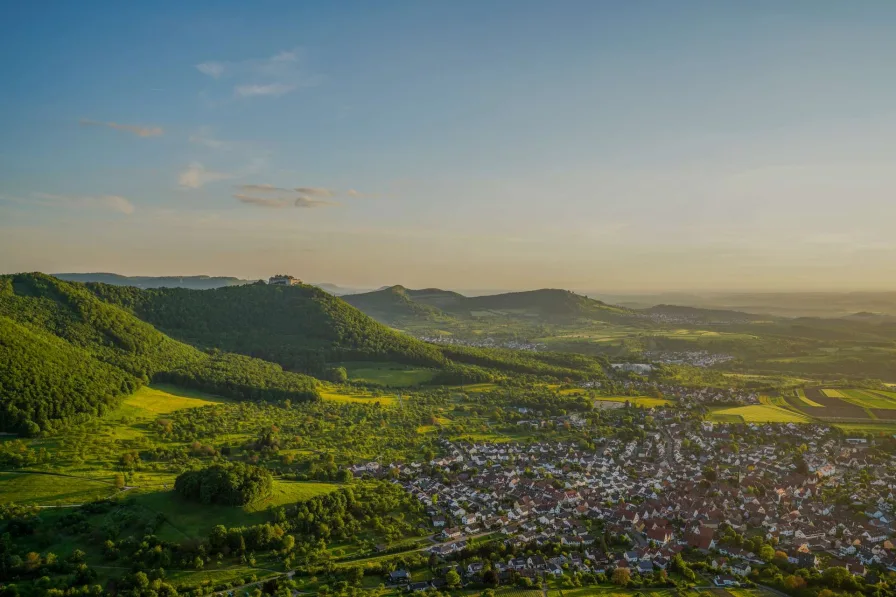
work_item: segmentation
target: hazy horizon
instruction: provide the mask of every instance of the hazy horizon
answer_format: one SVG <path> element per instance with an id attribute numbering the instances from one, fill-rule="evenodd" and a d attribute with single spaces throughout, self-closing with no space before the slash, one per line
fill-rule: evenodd
<path id="1" fill-rule="evenodd" d="M 173 271 L 256 279 L 285 271 L 306 280 L 370 289 L 396 282 L 412 288 L 523 290 L 550 287 L 592 294 L 679 292 L 896 291 L 895 184 L 896 83 L 889 75 L 896 50 L 896 3 L 812 1 L 735 3 L 646 1 L 611 3 L 572 0 L 561 3 L 496 0 L 488 3 L 314 2 L 258 6 L 232 2 L 16 5 L 0 28 L 0 73 L 6 83 L 0 102 L 0 272 L 113 272 L 128 275 L 170 275 Z"/>

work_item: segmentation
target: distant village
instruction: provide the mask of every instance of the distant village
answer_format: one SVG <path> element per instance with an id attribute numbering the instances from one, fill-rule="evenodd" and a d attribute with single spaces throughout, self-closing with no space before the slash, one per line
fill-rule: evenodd
<path id="1" fill-rule="evenodd" d="M 737 586 L 756 568 L 777 557 L 796 567 L 842 566 L 855 576 L 865 576 L 871 567 L 896 571 L 896 546 L 889 540 L 895 529 L 896 455 L 873 456 L 867 439 L 845 437 L 824 426 L 784 424 L 740 425 L 715 424 L 680 417 L 675 409 L 631 409 L 643 422 L 641 439 L 593 438 L 596 450 L 587 450 L 574 443 L 497 444 L 442 441 L 443 457 L 427 462 L 384 465 L 375 462 L 354 466 L 353 474 L 391 477 L 424 505 L 440 535 L 429 551 L 443 558 L 462 551 L 471 539 L 497 533 L 512 545 L 562 545 L 567 555 L 526 557 L 496 564 L 498 571 L 513 569 L 516 574 L 551 574 L 559 576 L 570 569 L 598 574 L 625 567 L 642 575 L 667 569 L 676 554 L 693 549 L 707 555 L 716 585 Z M 573 414 L 552 422 L 576 426 L 585 423 Z M 463 572 L 472 579 L 483 567 L 474 561 Z M 552 421 L 522 421 L 518 425 L 544 425 Z M 689 399 L 695 404 L 709 396 L 698 393 Z M 758 542 L 748 543 L 746 537 L 758 538 Z"/>

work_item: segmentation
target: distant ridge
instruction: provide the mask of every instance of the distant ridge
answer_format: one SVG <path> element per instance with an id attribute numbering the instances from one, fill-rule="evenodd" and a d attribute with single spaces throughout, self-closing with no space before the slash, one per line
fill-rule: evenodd
<path id="1" fill-rule="evenodd" d="M 131 286 L 139 288 L 165 288 L 212 289 L 216 288 L 249 284 L 256 280 L 247 280 L 234 277 L 219 277 L 203 275 L 183 276 L 125 276 L 113 273 L 94 272 L 96 273 L 65 273 L 51 274 L 55 277 L 65 281 L 86 283 L 91 282 L 102 283 L 119 286 Z"/>
<path id="2" fill-rule="evenodd" d="M 414 290 L 398 285 L 376 291 L 342 297 L 349 303 L 382 322 L 398 326 L 426 321 L 491 317 L 528 320 L 539 318 L 548 321 L 559 321 L 570 322 L 582 319 L 606 321 L 629 320 L 637 317 L 633 311 L 561 289 L 545 289 L 472 297 L 468 297 L 456 292 L 433 288 Z"/>

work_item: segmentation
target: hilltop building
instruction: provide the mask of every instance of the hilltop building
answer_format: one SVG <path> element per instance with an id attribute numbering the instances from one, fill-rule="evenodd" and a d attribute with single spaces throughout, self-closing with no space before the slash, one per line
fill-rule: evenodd
<path id="1" fill-rule="evenodd" d="M 273 285 L 279 285 L 288 286 L 297 285 L 301 284 L 301 280 L 294 277 L 290 275 L 285 275 L 279 274 L 269 278 L 268 284 Z"/>

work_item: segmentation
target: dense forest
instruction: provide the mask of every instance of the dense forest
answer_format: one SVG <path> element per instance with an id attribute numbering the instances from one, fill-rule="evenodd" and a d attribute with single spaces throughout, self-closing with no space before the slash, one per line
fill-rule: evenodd
<path id="1" fill-rule="evenodd" d="M 285 371 L 277 364 L 240 355 L 221 353 L 215 353 L 209 358 L 160 373 L 156 376 L 157 380 L 241 400 L 291 401 L 313 400 L 318 398 L 317 385 L 314 379 L 308 376 Z"/>
<path id="2" fill-rule="evenodd" d="M 272 491 L 273 483 L 271 474 L 265 468 L 239 463 L 233 463 L 225 465 L 213 465 L 200 470 L 187 471 L 179 475 L 175 482 L 175 490 L 182 498 L 206 504 L 217 504 L 233 506 L 243 506 L 270 496 Z"/>
<path id="3" fill-rule="evenodd" d="M 317 381 L 308 374 L 331 380 L 340 360 L 375 360 L 437 368 L 432 384 L 464 384 L 498 380 L 508 374 L 557 379 L 591 379 L 603 376 L 604 361 L 580 355 L 432 345 L 389 329 L 338 298 L 310 285 L 285 287 L 256 284 L 207 290 L 157 289 L 66 282 L 44 274 L 0 275 L 0 392 L 4 398 L 0 413 L 0 430 L 33 435 L 104 413 L 120 399 L 150 381 L 163 381 L 241 400 L 305 401 L 318 399 Z"/>
<path id="4" fill-rule="evenodd" d="M 66 282 L 41 274 L 0 276 L 0 414 L 0 430 L 32 435 L 42 432 L 52 432 L 64 425 L 102 414 L 119 399 L 152 380 L 176 381 L 188 386 L 240 399 L 280 400 L 287 398 L 297 401 L 317 398 L 316 380 L 303 375 L 285 372 L 277 365 L 237 355 L 209 354 L 167 336 L 125 310 L 100 300 L 80 284 Z"/>
<path id="5" fill-rule="evenodd" d="M 72 420 L 78 416 L 99 415 L 114 404 L 116 397 L 129 394 L 138 387 L 139 382 L 125 371 L 91 357 L 87 350 L 68 344 L 52 335 L 34 330 L 0 315 L 0 397 L 0 429 L 21 431 L 29 435 L 54 430 L 54 421 Z"/>
<path id="6" fill-rule="evenodd" d="M 445 366 L 446 359 L 437 348 L 383 326 L 341 300 L 313 286 L 272 286 L 259 284 L 200 291 L 167 288 L 146 290 L 89 283 L 86 287 L 103 300 L 123 307 L 175 338 L 201 348 L 216 348 L 276 362 L 287 369 L 325 376 L 328 362 L 347 360 L 376 360 L 435 367 Z"/>

